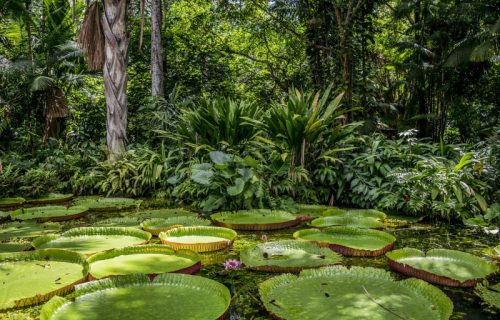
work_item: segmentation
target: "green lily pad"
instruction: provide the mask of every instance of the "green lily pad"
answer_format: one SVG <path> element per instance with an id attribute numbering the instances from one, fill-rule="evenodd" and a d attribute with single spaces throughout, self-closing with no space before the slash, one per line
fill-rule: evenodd
<path id="1" fill-rule="evenodd" d="M 121 248 L 133 245 L 144 244 L 150 240 L 151 234 L 135 228 L 107 227 L 86 227 L 70 229 L 59 236 L 45 236 L 35 239 L 32 244 L 37 249 L 55 248 L 68 250 L 80 253 L 86 255 L 90 255 L 99 252 L 112 249 Z"/>
<path id="2" fill-rule="evenodd" d="M 29 252 L 21 252 L 5 254 L 0 254 L 0 309 L 4 309 L 18 307 L 23 307 L 40 303 L 47 300 L 54 295 L 64 294 L 72 290 L 74 285 L 81 282 L 86 278 L 87 272 L 87 264 L 84 257 L 76 253 L 63 250 L 41 250 Z"/>
<path id="3" fill-rule="evenodd" d="M 299 276 L 288 274 L 278 276 L 265 281 L 259 285 L 259 293 L 266 309 L 277 318 L 288 320 L 311 320 L 324 319 L 347 320 L 399 320 L 403 319 L 422 320 L 448 320 L 453 312 L 453 305 L 450 299 L 439 289 L 419 279 L 408 279 L 400 281 L 395 281 L 389 272 L 382 269 L 355 267 L 348 269 L 342 266 L 332 266 L 323 268 L 306 270 L 301 272 Z"/>
<path id="4" fill-rule="evenodd" d="M 210 215 L 215 225 L 229 228 L 237 230 L 272 230 L 286 228 L 300 224 L 303 221 L 299 219 L 294 215 L 285 211 L 276 211 L 264 209 L 257 209 L 253 210 L 245 210 L 233 212 L 223 212 Z"/>
<path id="5" fill-rule="evenodd" d="M 81 218 L 88 212 L 88 208 L 84 207 L 77 206 L 69 207 L 69 208 L 62 206 L 44 206 L 40 207 L 22 208 L 11 212 L 11 218 L 17 220 L 25 220 L 36 219 L 41 222 L 46 221 L 62 221 Z"/>
<path id="6" fill-rule="evenodd" d="M 0 240 L 10 240 L 20 238 L 20 239 L 27 238 L 33 238 L 45 235 L 59 233 L 61 229 L 61 225 L 58 223 L 47 223 L 25 222 L 13 222 L 0 225 Z"/>
<path id="7" fill-rule="evenodd" d="M 168 218 L 176 216 L 197 216 L 198 214 L 194 212 L 181 208 L 165 208 L 161 209 L 150 209 L 141 211 L 134 214 L 134 216 L 138 216 L 144 219 L 155 218 Z"/>
<path id="8" fill-rule="evenodd" d="M 237 233 L 230 229 L 221 227 L 201 226 L 192 226 L 190 227 L 181 227 L 168 230 L 159 234 L 159 237 L 162 242 L 175 248 L 185 249 L 189 249 L 200 252 L 214 251 L 224 249 L 232 245 L 233 242 L 237 235 Z"/>
<path id="9" fill-rule="evenodd" d="M 273 272 L 298 272 L 306 268 L 317 268 L 340 263 L 343 259 L 340 255 L 326 248 L 322 248 L 310 242 L 290 240 L 282 240 L 282 241 L 259 243 L 261 244 L 246 248 L 241 252 L 240 257 L 245 266 L 252 269 Z"/>
<path id="10" fill-rule="evenodd" d="M 132 217 L 118 217 L 105 219 L 97 221 L 92 225 L 96 226 L 117 227 L 133 227 L 140 228 L 140 224 L 143 219 L 139 217 L 134 217 L 130 216 Z"/>
<path id="11" fill-rule="evenodd" d="M 90 276 L 94 279 L 101 279 L 109 276 L 124 275 L 138 273 L 153 275 L 175 272 L 178 273 L 192 273 L 197 271 L 201 268 L 200 257 L 195 251 L 182 249 L 176 250 L 164 245 L 144 245 L 140 246 L 134 246 L 111 250 L 93 255 L 88 259 Z"/>
<path id="12" fill-rule="evenodd" d="M 479 283 L 476 288 L 476 292 L 486 303 L 495 308 L 500 309 L 500 283 L 497 284 L 489 286 L 485 286 Z"/>
<path id="13" fill-rule="evenodd" d="M 0 198 L 0 208 L 11 208 L 16 207 L 21 205 L 26 201 L 24 198 L 20 197 L 14 197 L 12 198 Z"/>
<path id="14" fill-rule="evenodd" d="M 323 246 L 327 246 L 331 249 L 344 255 L 353 256 L 378 256 L 392 249 L 396 240 L 391 234 L 381 231 L 369 229 L 363 229 L 348 227 L 330 227 L 321 230 L 317 229 L 311 229 L 299 230 L 293 234 L 294 238 L 304 240 L 313 241 Z"/>
<path id="15" fill-rule="evenodd" d="M 302 204 L 298 204 L 299 213 L 307 215 L 311 217 L 318 217 L 322 216 L 325 211 L 332 209 L 332 206 L 320 205 Z"/>
<path id="16" fill-rule="evenodd" d="M 0 220 L 2 220 L 2 219 L 10 217 L 10 214 L 7 212 L 1 211 L 0 209 Z"/>
<path id="17" fill-rule="evenodd" d="M 62 203 L 67 202 L 72 200 L 73 196 L 73 194 L 72 194 L 48 193 L 50 194 L 43 195 L 36 198 L 26 199 L 26 203 L 30 204 L 34 204 L 38 205 L 43 204 L 49 204 Z"/>
<path id="18" fill-rule="evenodd" d="M 79 198 L 73 203 L 77 206 L 87 207 L 91 211 L 96 212 L 115 211 L 126 210 L 135 208 L 139 207 L 141 201 L 129 198 Z"/>
<path id="19" fill-rule="evenodd" d="M 465 252 L 443 249 L 433 249 L 425 253 L 420 250 L 412 248 L 404 248 L 389 252 L 385 255 L 389 258 L 389 265 L 394 269 L 404 274 L 422 279 L 430 282 L 444 285 L 465 287 L 472 286 L 481 281 L 488 276 L 498 271 L 497 266 L 481 258 Z"/>
<path id="20" fill-rule="evenodd" d="M 354 217 L 363 218 L 369 217 L 382 220 L 386 218 L 386 214 L 380 211 L 373 209 L 342 209 L 334 208 L 336 209 L 331 209 L 324 212 L 323 216 L 350 216 Z"/>
<path id="21" fill-rule="evenodd" d="M 186 226 L 207 226 L 211 224 L 211 221 L 206 219 L 202 219 L 195 216 L 173 216 L 175 217 L 163 218 L 154 218 L 146 220 L 141 224 L 142 229 L 154 235 L 157 235 L 161 232 L 166 231 L 175 227 Z"/>
<path id="22" fill-rule="evenodd" d="M 0 243 L 0 253 L 17 252 L 27 251 L 28 250 L 32 248 L 31 244 L 29 243 Z"/>
<path id="23" fill-rule="evenodd" d="M 384 223 L 380 222 L 378 219 L 369 217 L 340 216 L 327 216 L 325 217 L 321 217 L 313 220 L 309 223 L 313 227 L 321 228 L 333 226 L 341 226 L 354 227 L 366 229 L 372 228 L 373 229 L 379 229 L 384 227 Z"/>
<path id="24" fill-rule="evenodd" d="M 42 309 L 41 320 L 103 320 L 133 320 L 137 319 L 160 320 L 168 319 L 183 320 L 192 320 L 197 319 L 204 320 L 221 319 L 229 307 L 231 298 L 229 290 L 223 285 L 211 279 L 191 275 L 171 274 L 160 274 L 151 283 L 146 275 L 134 275 L 120 276 L 91 282 L 77 286 L 75 292 L 68 299 L 56 297 L 49 301 Z M 167 314 L 161 310 L 167 310 Z"/>

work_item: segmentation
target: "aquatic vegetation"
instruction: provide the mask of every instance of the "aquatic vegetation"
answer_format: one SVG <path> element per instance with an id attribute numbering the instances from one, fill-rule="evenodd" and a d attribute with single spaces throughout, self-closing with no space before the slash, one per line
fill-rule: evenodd
<path id="1" fill-rule="evenodd" d="M 45 304 L 42 310 L 41 320 L 51 320 L 78 319 L 83 313 L 86 320 L 107 319 L 111 320 L 134 319 L 165 319 L 165 314 L 158 310 L 168 310 L 168 318 L 180 320 L 205 319 L 220 319 L 229 307 L 231 299 L 229 290 L 223 285 L 213 280 L 197 276 L 181 274 L 160 274 L 152 281 L 145 275 L 136 275 L 119 276 L 91 282 L 77 286 L 75 292 L 67 298 L 55 297 Z M 132 304 L 133 308 L 120 308 L 116 306 Z"/>
<path id="2" fill-rule="evenodd" d="M 307 268 L 317 268 L 340 263 L 342 260 L 342 256 L 327 248 L 322 248 L 313 243 L 304 241 L 288 240 L 262 243 L 254 246 L 243 249 L 240 254 L 241 261 L 249 268 L 262 271 L 275 272 L 298 272 Z"/>
<path id="3" fill-rule="evenodd" d="M 43 302 L 55 295 L 62 295 L 72 290 L 75 284 L 79 283 L 84 281 L 87 275 L 87 264 L 85 259 L 82 255 L 64 250 L 50 249 L 46 250 L 39 250 L 31 252 L 20 252 L 0 255 L 0 293 L 0 309 L 29 306 Z"/>
<path id="4" fill-rule="evenodd" d="M 75 206 L 87 207 L 91 211 L 97 212 L 104 211 L 117 211 L 131 209 L 140 207 L 141 201 L 129 198 L 112 198 L 90 197 L 82 197 L 84 198 L 79 198 L 74 201 Z"/>
<path id="5" fill-rule="evenodd" d="M 386 218 L 387 217 L 385 213 L 374 209 L 343 209 L 333 208 L 335 209 L 330 209 L 324 212 L 322 216 L 346 216 L 362 218 L 367 218 L 369 217 L 382 220 Z"/>
<path id="6" fill-rule="evenodd" d="M 147 243 L 151 239 L 151 234 L 141 230 L 133 228 L 111 227 L 84 227 L 71 229 L 63 233 L 59 236 L 43 236 L 35 239 L 32 244 L 36 249 L 56 248 L 74 251 L 85 255 L 89 255 L 106 250 Z"/>
<path id="7" fill-rule="evenodd" d="M 308 229 L 300 230 L 294 233 L 293 237 L 297 239 L 312 241 L 317 243 L 321 246 L 329 247 L 332 250 L 347 256 L 377 256 L 385 253 L 393 248 L 396 238 L 390 234 L 382 231 L 367 229 L 363 229 L 348 227 L 331 227 L 320 230 L 318 229 Z"/>
<path id="8" fill-rule="evenodd" d="M 159 234 L 159 237 L 162 243 L 169 245 L 175 248 L 190 249 L 199 252 L 203 252 L 221 250 L 231 246 L 238 233 L 230 229 L 221 227 L 201 226 L 192 226 L 190 227 L 180 227 L 168 230 Z"/>
<path id="9" fill-rule="evenodd" d="M 86 207 L 78 206 L 73 206 L 68 208 L 64 206 L 42 206 L 40 207 L 22 208 L 14 211 L 10 213 L 12 220 L 28 220 L 35 219 L 40 222 L 53 221 L 62 221 L 81 218 L 90 210 Z"/>
<path id="10" fill-rule="evenodd" d="M 72 194 L 48 193 L 50 194 L 41 195 L 35 198 L 30 198 L 26 200 L 26 204 L 41 205 L 52 204 L 68 202 L 72 200 L 73 196 L 73 194 Z"/>
<path id="11" fill-rule="evenodd" d="M 242 267 L 243 265 L 241 261 L 234 259 L 227 259 L 223 264 L 225 270 L 236 269 L 238 269 Z"/>
<path id="12" fill-rule="evenodd" d="M 44 235 L 60 233 L 62 226 L 58 223 L 49 222 L 45 223 L 38 223 L 29 221 L 25 222 L 17 222 L 17 221 L 0 225 L 0 241 L 6 240 L 10 240 L 18 238 L 24 239 L 25 238 L 33 238 L 38 237 Z"/>
<path id="13" fill-rule="evenodd" d="M 196 216 L 190 215 L 192 216 L 176 216 L 165 218 L 154 218 L 146 220 L 141 223 L 141 228 L 146 231 L 154 235 L 158 235 L 159 233 L 176 227 L 187 226 L 207 226 L 211 224 L 210 220 L 200 218 Z"/>
<path id="14" fill-rule="evenodd" d="M 32 248 L 31 244 L 29 243 L 0 243 L 0 253 L 15 252 L 19 252 L 26 251 Z"/>
<path id="15" fill-rule="evenodd" d="M 318 228 L 322 228 L 334 226 L 343 226 L 360 228 L 367 229 L 369 228 L 374 229 L 381 229 L 386 225 L 379 220 L 375 218 L 369 217 L 360 217 L 345 215 L 347 216 L 332 216 L 320 217 L 315 219 L 310 222 L 310 226 Z"/>
<path id="16" fill-rule="evenodd" d="M 468 253 L 454 250 L 442 249 L 434 249 L 430 250 L 425 253 L 418 249 L 412 248 L 404 248 L 385 253 L 389 260 L 389 266 L 397 271 L 410 276 L 419 278 L 433 283 L 450 286 L 470 287 L 481 281 L 488 276 L 498 271 L 497 266 L 481 258 Z"/>
<path id="17" fill-rule="evenodd" d="M 0 209 L 5 208 L 3 209 L 8 209 L 17 207 L 22 205 L 26 201 L 24 198 L 20 197 L 14 197 L 12 198 L 0 198 Z"/>
<path id="18" fill-rule="evenodd" d="M 256 209 L 252 210 L 244 210 L 233 212 L 223 212 L 210 215 L 215 225 L 230 228 L 236 230 L 274 230 L 292 227 L 301 223 L 302 219 L 286 211 L 276 211 L 264 209 Z"/>
<path id="19" fill-rule="evenodd" d="M 478 284 L 476 287 L 476 293 L 488 304 L 495 308 L 500 310 L 500 283 L 497 283 L 497 284 L 489 286 L 481 285 L 483 284 Z"/>
<path id="20" fill-rule="evenodd" d="M 196 252 L 190 250 L 182 249 L 176 250 L 170 247 L 163 245 L 141 245 L 115 249 L 95 254 L 88 259 L 89 267 L 89 276 L 93 279 L 99 279 L 111 276 L 132 274 L 137 273 L 146 274 L 153 278 L 158 274 L 174 272 L 179 273 L 193 273 L 199 270 L 201 266 L 200 257 Z"/>
<path id="21" fill-rule="evenodd" d="M 453 310 L 453 305 L 450 299 L 439 289 L 421 280 L 412 278 L 396 282 L 389 272 L 382 269 L 355 267 L 333 266 L 316 269 L 304 270 L 297 276 L 290 274 L 286 274 L 271 278 L 259 285 L 259 292 L 265 308 L 278 319 L 291 320 L 342 319 L 348 320 L 359 319 L 381 320 L 390 319 L 441 320 L 449 319 Z"/>
<path id="22" fill-rule="evenodd" d="M 152 218 L 168 218 L 176 216 L 180 216 L 197 215 L 197 213 L 188 210 L 183 208 L 165 208 L 161 209 L 148 209 L 137 212 L 138 213 L 133 213 L 133 216 L 137 216 L 145 219 Z"/>

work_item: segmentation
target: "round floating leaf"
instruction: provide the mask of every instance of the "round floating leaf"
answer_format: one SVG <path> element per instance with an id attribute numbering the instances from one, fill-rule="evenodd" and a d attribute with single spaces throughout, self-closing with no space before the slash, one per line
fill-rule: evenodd
<path id="1" fill-rule="evenodd" d="M 107 227 L 86 227 L 70 229 L 59 236 L 45 236 L 35 239 L 32 244 L 36 249 L 55 248 L 64 249 L 77 252 L 86 255 L 90 255 L 99 252 L 111 249 L 120 248 L 133 245 L 143 244 L 150 240 L 151 234 L 135 228 Z"/>
<path id="2" fill-rule="evenodd" d="M 478 284 L 476 288 L 476 293 L 487 303 L 493 307 L 500 309 L 500 283 L 490 286 L 483 286 L 482 284 Z"/>
<path id="3" fill-rule="evenodd" d="M 479 257 L 464 252 L 444 249 L 433 249 L 425 253 L 417 249 L 411 248 L 404 248 L 389 252 L 385 255 L 389 258 L 389 265 L 394 269 L 404 274 L 415 277 L 434 283 L 450 286 L 454 286 L 467 287 L 472 286 L 481 281 L 488 276 L 498 271 L 498 267 Z"/>
<path id="4" fill-rule="evenodd" d="M 210 215 L 215 225 L 216 225 L 237 230 L 273 230 L 291 227 L 299 224 L 303 221 L 299 219 L 294 215 L 285 211 L 276 211 L 264 209 L 256 209 L 254 210 L 245 210 L 233 212 L 223 212 Z"/>
<path id="5" fill-rule="evenodd" d="M 43 224 L 32 222 L 14 222 L 0 225 L 0 240 L 10 240 L 18 238 L 32 238 L 50 234 L 58 233 L 61 229 L 61 225 L 57 223 L 41 223 Z"/>
<path id="6" fill-rule="evenodd" d="M 26 200 L 24 198 L 20 197 L 16 197 L 12 198 L 0 198 L 0 208 L 11 208 L 22 205 Z"/>
<path id="7" fill-rule="evenodd" d="M 68 297 L 75 300 L 69 300 L 57 297 L 48 302 L 42 309 L 41 320 L 64 320 L 68 319 L 77 320 L 133 320 L 137 319 L 160 320 L 168 319 L 183 320 L 201 319 L 206 320 L 222 319 L 229 307 L 231 298 L 229 290 L 223 285 L 213 280 L 197 276 L 181 274 L 160 274 L 151 283 L 146 275 L 137 275 L 117 276 L 115 277 L 91 282 L 77 286 L 75 293 Z"/>
<path id="8" fill-rule="evenodd" d="M 4 220 L 2 219 L 7 218 L 11 215 L 7 212 L 5 212 L 0 210 L 0 220 Z"/>
<path id="9" fill-rule="evenodd" d="M 323 216 L 350 216 L 354 217 L 363 218 L 369 217 L 382 220 L 386 218 L 386 214 L 380 211 L 373 209 L 342 209 L 334 208 L 336 209 L 331 209 L 324 212 Z"/>
<path id="10" fill-rule="evenodd" d="M 155 209 L 145 210 L 141 211 L 133 215 L 139 217 L 143 219 L 154 218 L 167 218 L 177 216 L 186 216 L 188 215 L 193 216 L 197 216 L 197 213 L 189 211 L 185 209 L 181 208 L 166 208 L 162 209 Z"/>
<path id="11" fill-rule="evenodd" d="M 48 221 L 62 221 L 81 218 L 87 213 L 89 209 L 85 207 L 77 206 L 69 207 L 69 208 L 62 206 L 43 206 L 41 207 L 23 208 L 16 210 L 11 213 L 11 218 L 18 220 L 25 220 L 36 219 L 41 222 Z"/>
<path id="12" fill-rule="evenodd" d="M 191 227 L 182 227 L 171 229 L 165 232 L 161 232 L 159 235 L 160 240 L 165 244 L 169 245 L 176 248 L 190 249 L 199 252 L 203 252 L 220 250 L 231 246 L 238 233 L 230 229 L 221 227 L 199 226 L 193 226 Z"/>
<path id="13" fill-rule="evenodd" d="M 294 238 L 316 242 L 322 246 L 326 246 L 335 251 L 347 256 L 378 256 L 392 249 L 396 240 L 396 238 L 390 234 L 382 231 L 367 229 L 363 229 L 348 227 L 331 227 L 320 230 L 318 229 L 310 229 L 300 230 L 294 233 Z"/>
<path id="14" fill-rule="evenodd" d="M 70 201 L 73 197 L 73 194 L 48 193 L 50 194 L 43 195 L 39 197 L 26 200 L 26 203 L 31 204 L 38 204 L 36 205 L 45 204 L 49 204 L 62 203 Z"/>
<path id="15" fill-rule="evenodd" d="M 32 248 L 31 244 L 29 243 L 0 243 L 0 253 L 15 252 L 19 252 L 26 251 Z"/>
<path id="16" fill-rule="evenodd" d="M 328 216 L 322 217 L 312 220 L 309 224 L 313 227 L 322 228 L 333 226 L 341 226 L 354 227 L 366 229 L 379 229 L 384 227 L 384 224 L 375 218 L 367 217 L 341 216 Z"/>
<path id="17" fill-rule="evenodd" d="M 119 217 L 115 218 L 110 218 L 102 220 L 96 221 L 93 226 L 98 226 L 117 227 L 133 227 L 140 228 L 140 224 L 143 219 L 139 217 Z"/>
<path id="18" fill-rule="evenodd" d="M 142 229 L 153 234 L 153 235 L 157 235 L 161 232 L 166 231 L 173 228 L 183 226 L 207 226 L 212 223 L 208 220 L 199 218 L 195 216 L 173 216 L 175 217 L 164 218 L 154 218 L 146 220 L 141 224 Z"/>
<path id="19" fill-rule="evenodd" d="M 174 272 L 183 273 L 192 273 L 197 271 L 201 268 L 200 256 L 194 251 L 184 249 L 176 250 L 164 245 L 143 245 L 141 246 L 135 246 L 111 250 L 93 255 L 88 259 L 90 276 L 95 279 L 99 279 L 111 276 L 139 273 L 151 275 Z"/>
<path id="20" fill-rule="evenodd" d="M 298 272 L 306 268 L 317 268 L 340 263 L 342 259 L 340 255 L 326 248 L 322 248 L 311 242 L 291 240 L 261 243 L 252 247 L 248 247 L 242 251 L 240 257 L 242 262 L 248 267 L 252 269 L 273 272 Z"/>
<path id="21" fill-rule="evenodd" d="M 332 208 L 331 206 L 321 205 L 300 204 L 298 206 L 300 214 L 304 214 L 309 216 L 312 217 L 317 217 L 322 216 L 324 212 Z"/>
<path id="22" fill-rule="evenodd" d="M 35 304 L 48 300 L 51 296 L 64 294 L 71 291 L 74 285 L 81 282 L 86 278 L 87 272 L 87 264 L 84 257 L 76 253 L 63 250 L 50 249 L 27 252 L 20 252 L 0 255 L 0 309 L 29 306 Z"/>
<path id="23" fill-rule="evenodd" d="M 342 266 L 333 266 L 318 269 L 304 270 L 297 276 L 286 274 L 272 278 L 260 284 L 259 289 L 260 295 L 266 309 L 279 319 L 294 320 L 309 320 L 324 319 L 347 320 L 399 320 L 403 319 L 422 320 L 446 320 L 452 315 L 453 305 L 450 299 L 439 289 L 421 280 L 415 279 L 408 279 L 401 281 L 395 281 L 388 272 L 382 269 L 355 267 L 348 269 Z"/>
<path id="24" fill-rule="evenodd" d="M 125 210 L 129 209 L 136 208 L 140 205 L 141 201 L 129 198 L 98 198 L 93 197 L 89 198 L 81 198 L 76 200 L 74 204 L 78 206 L 86 207 L 95 212 L 98 211 L 116 211 Z"/>

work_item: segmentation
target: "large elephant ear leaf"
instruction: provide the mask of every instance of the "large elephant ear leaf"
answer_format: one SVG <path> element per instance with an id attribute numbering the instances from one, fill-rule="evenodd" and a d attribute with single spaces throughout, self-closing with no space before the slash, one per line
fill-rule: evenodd
<path id="1" fill-rule="evenodd" d="M 214 173 L 212 170 L 212 165 L 207 163 L 203 163 L 199 164 L 196 164 L 191 167 L 191 179 L 196 182 L 203 185 L 208 186 L 210 185 L 212 177 L 213 177 Z"/>
<path id="2" fill-rule="evenodd" d="M 241 178 L 236 178 L 235 181 L 235 185 L 227 187 L 227 193 L 231 196 L 236 196 L 242 193 L 244 189 L 245 183 L 245 181 Z"/>
<path id="3" fill-rule="evenodd" d="M 224 165 L 232 161 L 232 156 L 220 151 L 213 151 L 209 153 L 209 155 L 212 161 L 216 164 L 220 165 Z"/>

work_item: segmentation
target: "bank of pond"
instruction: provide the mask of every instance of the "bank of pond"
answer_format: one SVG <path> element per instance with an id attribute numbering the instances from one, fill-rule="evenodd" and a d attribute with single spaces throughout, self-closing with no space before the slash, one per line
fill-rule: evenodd
<path id="1" fill-rule="evenodd" d="M 18 315 L 46 320 L 65 319 L 166 319 L 215 319 L 405 319 L 496 318 L 500 305 L 500 286 L 498 277 L 500 250 L 498 235 L 459 225 L 425 224 L 412 217 L 391 216 L 374 209 L 348 209 L 301 204 L 298 212 L 258 209 L 216 213 L 204 216 L 184 208 L 144 209 L 141 199 L 86 197 L 75 198 L 71 195 L 51 194 L 34 199 L 12 198 L 0 200 L 0 319 Z"/>

